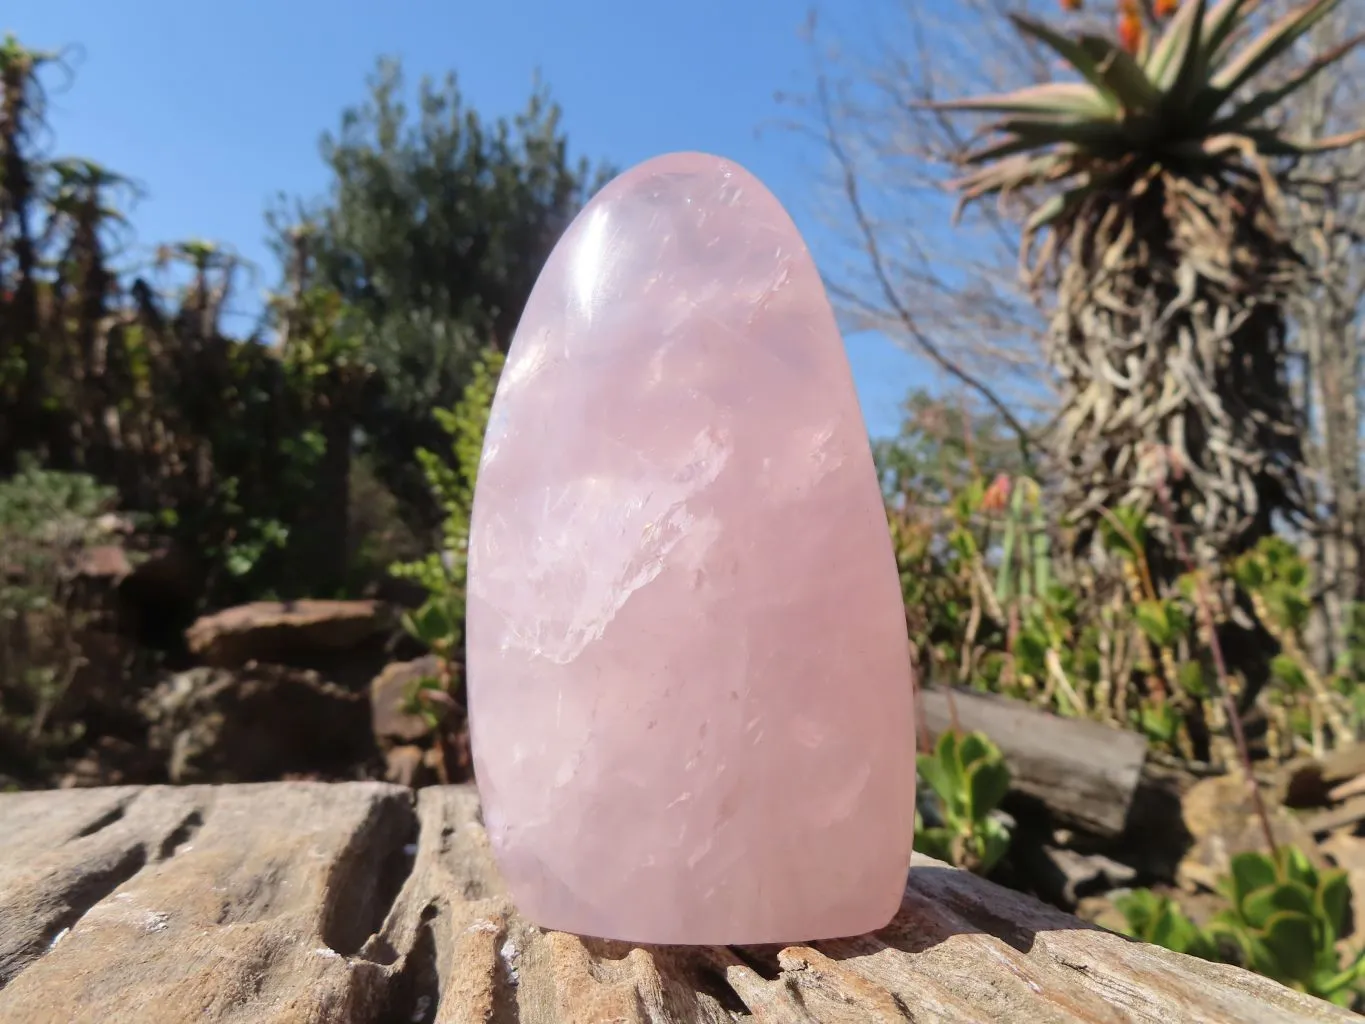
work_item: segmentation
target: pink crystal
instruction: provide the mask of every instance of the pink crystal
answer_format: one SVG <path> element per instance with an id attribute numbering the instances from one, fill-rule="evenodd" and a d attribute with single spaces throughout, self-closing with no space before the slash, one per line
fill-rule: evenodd
<path id="1" fill-rule="evenodd" d="M 511 894 L 525 916 L 547 928 L 636 942 L 699 944 L 790 942 L 860 934 L 886 925 L 899 906 L 912 849 L 914 727 L 908 646 L 898 579 L 870 449 L 842 342 L 813 260 L 782 206 L 753 176 L 724 159 L 686 152 L 653 159 L 614 179 L 577 217 L 550 256 L 524 312 L 497 392 L 477 485 L 470 541 L 467 660 L 474 761 L 488 835 Z"/>

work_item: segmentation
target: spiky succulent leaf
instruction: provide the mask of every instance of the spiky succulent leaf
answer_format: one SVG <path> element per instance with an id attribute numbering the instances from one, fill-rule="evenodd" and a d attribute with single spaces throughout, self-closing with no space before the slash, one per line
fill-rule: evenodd
<path id="1" fill-rule="evenodd" d="M 1021 34 L 1035 39 L 1052 50 L 1069 64 L 1097 90 L 1113 112 L 1117 112 L 1119 102 L 1130 103 L 1129 98 L 1119 89 L 1113 87 L 1102 69 L 1103 56 L 1097 57 L 1083 42 L 1078 42 L 1053 29 L 1045 23 L 1019 14 L 1010 14 L 1009 18 Z M 1150 91 L 1150 83 L 1143 74 L 1143 79 Z"/>
<path id="2" fill-rule="evenodd" d="M 1098 155 L 1115 155 L 1131 147 L 1125 127 L 1117 122 L 1088 120 L 1083 118 L 1015 118 L 1000 122 L 995 126 L 997 130 L 1024 141 L 1032 141 L 1037 148 L 1065 143 L 1084 147 Z"/>
<path id="3" fill-rule="evenodd" d="M 1249 129 L 1245 134 L 1255 142 L 1257 152 L 1265 156 L 1301 157 L 1335 151 L 1353 146 L 1365 141 L 1365 129 L 1359 130 L 1319 139 L 1299 140 L 1286 138 L 1273 130 L 1265 129 Z"/>
<path id="4" fill-rule="evenodd" d="M 936 109 L 950 111 L 1012 114 L 1047 117 L 1089 117 L 1107 118 L 1112 116 L 1112 110 L 1092 85 L 1076 82 L 1054 82 L 1022 88 L 1009 93 L 984 95 L 937 102 L 931 105 Z"/>
<path id="5" fill-rule="evenodd" d="M 1244 99 L 1232 113 L 1216 117 L 1226 100 L 1340 4 L 1340 0 L 1312 0 L 1274 23 L 1230 60 L 1227 56 L 1255 4 L 1247 0 L 1187 0 L 1142 63 L 1111 40 L 1090 34 L 1073 40 L 1039 21 L 1015 14 L 1011 19 L 1020 32 L 1057 53 L 1084 81 L 1055 82 L 1006 93 L 931 104 L 936 109 L 1004 115 L 986 130 L 1000 141 L 970 151 L 963 160 L 981 170 L 957 182 L 965 203 L 995 191 L 1004 194 L 1021 187 L 1076 178 L 1032 217 L 1033 231 L 1069 213 L 1100 184 L 1095 164 L 1133 159 L 1160 162 L 1171 156 L 1207 161 L 1276 156 L 1296 157 L 1353 144 L 1360 139 L 1354 133 L 1313 141 L 1291 140 L 1258 120 L 1345 56 L 1363 40 L 1353 39 L 1333 47 L 1281 83 Z"/>
<path id="6" fill-rule="evenodd" d="M 1196 0 L 1182 8 L 1181 14 L 1189 13 L 1189 23 L 1182 47 L 1177 49 L 1178 59 L 1173 61 L 1174 74 L 1165 98 L 1167 111 L 1182 111 L 1190 104 L 1207 79 L 1207 65 L 1201 45 L 1206 0 Z"/>
<path id="7" fill-rule="evenodd" d="M 1234 40 L 1237 31 L 1243 23 L 1239 17 L 1248 6 L 1250 0 L 1221 0 L 1205 16 L 1202 35 L 1204 51 L 1208 66 L 1213 67 L 1224 54 L 1224 48 Z"/>
<path id="8" fill-rule="evenodd" d="M 1137 60 L 1113 40 L 1100 36 L 1085 34 L 1080 37 L 1079 44 L 1089 59 L 1095 62 L 1104 85 L 1121 103 L 1125 118 L 1155 113 L 1162 101 L 1162 94 Z"/>
<path id="9" fill-rule="evenodd" d="M 1360 34 L 1336 46 L 1315 58 L 1279 86 L 1261 91 L 1249 100 L 1239 106 L 1230 114 L 1215 121 L 1210 127 L 1211 131 L 1235 130 L 1250 125 L 1281 102 L 1307 85 L 1323 71 L 1340 61 L 1365 40 L 1365 34 Z"/>
<path id="10" fill-rule="evenodd" d="M 1162 36 L 1153 48 L 1151 55 L 1144 69 L 1157 88 L 1165 92 L 1169 91 L 1184 66 L 1193 41 L 1202 36 L 1202 15 L 1199 24 L 1195 22 L 1195 6 L 1187 2 L 1177 13 L 1168 24 Z"/>
<path id="11" fill-rule="evenodd" d="M 1312 0 L 1308 4 L 1290 11 L 1271 25 L 1258 37 L 1212 75 L 1195 111 L 1196 116 L 1211 118 L 1226 100 L 1277 59 L 1286 53 L 1306 33 L 1339 6 L 1340 0 Z"/>

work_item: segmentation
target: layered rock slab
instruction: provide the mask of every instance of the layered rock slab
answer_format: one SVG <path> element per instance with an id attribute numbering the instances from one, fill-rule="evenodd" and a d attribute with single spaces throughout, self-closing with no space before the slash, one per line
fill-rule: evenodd
<path id="1" fill-rule="evenodd" d="M 735 164 L 701 154 L 673 154 L 644 163 L 611 182 L 573 222 L 550 257 L 527 305 L 499 384 L 479 472 L 470 537 L 467 668 L 475 769 L 492 847 L 520 910 L 542 926 L 601 937 L 653 943 L 769 943 L 858 934 L 887 924 L 899 904 L 910 859 L 914 798 L 912 686 L 899 583 L 866 432 L 842 342 L 814 263 L 789 216 L 761 183 Z"/>

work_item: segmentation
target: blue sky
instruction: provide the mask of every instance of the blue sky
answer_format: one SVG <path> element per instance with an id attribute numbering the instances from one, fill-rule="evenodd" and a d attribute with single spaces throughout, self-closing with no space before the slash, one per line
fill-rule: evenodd
<path id="1" fill-rule="evenodd" d="M 54 79 L 49 101 L 55 151 L 90 157 L 138 181 L 147 192 L 131 217 L 139 244 L 200 237 L 229 245 L 265 269 L 252 294 L 273 282 L 274 269 L 264 244 L 263 210 L 276 194 L 315 196 L 327 185 L 316 143 L 321 132 L 336 125 L 342 108 L 363 98 L 365 78 L 379 55 L 400 56 L 410 80 L 455 70 L 468 103 L 486 116 L 515 113 L 526 102 L 537 68 L 565 111 L 567 133 L 577 153 L 623 167 L 668 150 L 697 149 L 721 154 L 743 163 L 774 190 L 806 234 L 818 262 L 829 256 L 831 243 L 815 223 L 813 166 L 819 154 L 776 123 L 785 113 L 773 98 L 778 90 L 798 91 L 809 81 L 810 53 L 800 36 L 807 0 L 692 0 L 680 5 L 618 0 L 387 0 L 238 0 L 224 5 L 165 0 L 29 0 L 0 14 L 0 31 L 13 30 L 26 45 L 52 49 L 70 46 L 74 81 Z M 895 430 L 898 400 L 925 375 L 911 359 L 879 336 L 857 336 L 847 344 L 869 429 L 875 435 Z"/>

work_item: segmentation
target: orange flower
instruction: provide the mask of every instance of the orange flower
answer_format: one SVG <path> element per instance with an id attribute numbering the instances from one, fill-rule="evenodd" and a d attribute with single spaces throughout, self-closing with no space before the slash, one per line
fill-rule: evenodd
<path id="1" fill-rule="evenodd" d="M 980 503 L 981 510 L 987 512 L 995 512 L 1003 510 L 1008 502 L 1011 491 L 1011 480 L 1008 475 L 1003 473 L 998 475 L 986 489 Z"/>
<path id="2" fill-rule="evenodd" d="M 1083 0 L 1060 0 L 1060 5 L 1065 11 L 1072 12 L 1080 11 L 1083 6 Z"/>
<path id="3" fill-rule="evenodd" d="M 1174 14 L 1179 6 L 1179 0 L 1155 0 L 1154 10 L 1157 16 L 1161 18 L 1167 18 Z"/>
<path id="4" fill-rule="evenodd" d="M 1140 16 L 1133 12 L 1125 12 L 1120 16 L 1118 34 L 1120 44 L 1128 53 L 1135 53 L 1141 44 L 1144 30 Z"/>

